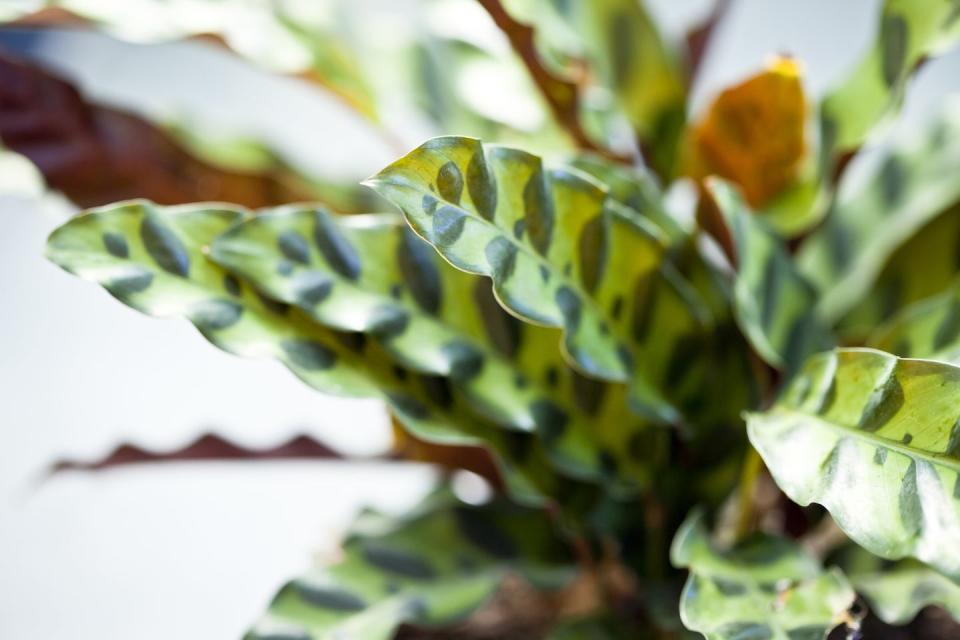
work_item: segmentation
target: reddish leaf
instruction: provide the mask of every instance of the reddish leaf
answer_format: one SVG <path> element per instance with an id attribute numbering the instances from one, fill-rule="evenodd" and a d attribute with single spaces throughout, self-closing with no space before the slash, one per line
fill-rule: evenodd
<path id="1" fill-rule="evenodd" d="M 91 471 L 126 465 L 162 462 L 278 460 L 309 459 L 341 460 L 345 457 L 335 450 L 307 435 L 298 435 L 279 445 L 260 449 L 246 447 L 232 442 L 217 434 L 207 433 L 181 448 L 169 451 L 154 451 L 130 444 L 121 444 L 106 456 L 97 460 L 87 461 L 66 459 L 58 461 L 51 466 L 51 474 L 69 470 L 82 470 Z"/>
<path id="2" fill-rule="evenodd" d="M 183 149 L 169 136 L 141 118 L 118 110 L 89 103 L 66 81 L 37 66 L 0 55 L 0 138 L 5 146 L 27 157 L 37 166 L 49 184 L 84 208 L 141 196 L 165 205 L 201 201 L 228 201 L 254 208 L 311 199 L 311 194 L 288 176 L 269 173 L 257 174 L 225 171 L 199 160 Z"/>

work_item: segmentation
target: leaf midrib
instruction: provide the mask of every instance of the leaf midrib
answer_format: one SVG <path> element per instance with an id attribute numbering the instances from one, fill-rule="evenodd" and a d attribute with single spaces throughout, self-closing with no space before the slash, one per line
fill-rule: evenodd
<path id="1" fill-rule="evenodd" d="M 960 474 L 960 461 L 949 457 L 945 454 L 940 454 L 910 447 L 900 442 L 886 438 L 864 430 L 831 422 L 815 415 L 787 408 L 779 407 L 767 415 L 773 416 L 784 415 L 803 418 L 836 433 L 855 438 L 902 454 L 908 457 L 928 462 L 934 465 L 945 467 Z M 747 417 L 764 417 L 762 413 L 751 413 Z"/>
<path id="2" fill-rule="evenodd" d="M 498 235 L 505 238 L 522 253 L 541 265 L 548 267 L 561 283 L 569 286 L 575 289 L 580 297 L 603 321 L 608 327 L 614 327 L 619 342 L 628 347 L 635 357 L 639 354 L 636 346 L 633 341 L 626 339 L 621 328 L 583 288 L 579 283 L 567 276 L 551 262 L 524 243 L 520 242 L 500 226 L 458 204 L 451 203 L 444 201 L 448 205 L 453 206 L 462 211 L 473 221 L 495 230 Z M 369 183 L 383 182 L 387 183 L 392 182 L 401 187 L 405 186 L 426 194 L 434 195 L 427 190 L 410 183 L 401 177 L 401 180 L 385 179 L 370 180 Z M 560 324 L 564 332 L 564 338 L 570 331 L 567 326 L 566 320 L 561 311 L 560 315 L 563 319 Z M 412 229 L 433 246 L 439 248 L 436 244 L 415 229 Z M 600 215 L 617 215 L 613 212 L 603 210 Z M 499 284 L 491 274 L 483 274 L 492 279 L 495 284 Z M 524 315 L 523 320 L 529 322 L 534 322 Z M 630 378 L 629 370 L 624 381 Z"/>

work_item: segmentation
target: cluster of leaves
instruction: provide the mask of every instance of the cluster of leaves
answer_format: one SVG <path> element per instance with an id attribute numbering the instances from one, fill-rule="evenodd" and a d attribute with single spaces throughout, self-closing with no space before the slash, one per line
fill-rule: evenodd
<path id="1" fill-rule="evenodd" d="M 382 398 L 406 433 L 440 451 L 451 446 L 483 448 L 494 462 L 486 474 L 499 493 L 487 505 L 467 506 L 442 489 L 401 520 L 365 513 L 346 542 L 341 563 L 317 569 L 285 586 L 249 638 L 390 638 L 408 627 L 459 627 L 458 638 L 482 630 L 497 592 L 517 578 L 533 589 L 523 637 L 577 638 L 668 637 L 815 639 L 840 626 L 855 638 L 863 616 L 858 593 L 884 623 L 904 624 L 930 604 L 960 615 L 960 309 L 956 261 L 960 199 L 960 119 L 949 110 L 906 144 L 890 146 L 866 180 L 847 182 L 845 169 L 860 147 L 899 109 L 911 72 L 960 38 L 959 6 L 947 0 L 886 1 L 878 20 L 876 41 L 846 82 L 810 109 L 795 61 L 780 58 L 758 75 L 721 94 L 699 122 L 686 123 L 687 93 L 717 11 L 683 48 L 666 40 L 636 0 L 481 2 L 525 66 L 555 121 L 539 133 L 568 151 L 560 161 L 458 135 L 430 139 L 365 182 L 398 210 L 347 216 L 310 203 L 258 209 L 207 203 L 168 207 L 137 199 L 89 210 L 52 233 L 47 255 L 66 270 L 101 284 L 120 301 L 147 314 L 187 318 L 213 345 L 237 355 L 275 358 L 320 392 Z M 331 54 L 328 35 L 301 29 L 283 13 L 283 25 L 312 44 L 316 74 L 370 117 L 377 102 L 348 58 Z M 457 131 L 477 124 L 469 105 L 452 105 L 442 77 L 433 75 L 426 94 L 433 108 L 451 108 L 438 122 Z M 682 178 L 697 185 L 696 215 L 684 222 L 665 206 L 662 186 Z"/>

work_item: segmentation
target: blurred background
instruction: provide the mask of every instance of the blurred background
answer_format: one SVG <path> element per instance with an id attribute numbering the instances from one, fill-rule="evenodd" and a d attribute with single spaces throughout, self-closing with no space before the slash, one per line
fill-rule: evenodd
<path id="1" fill-rule="evenodd" d="M 48 474 L 57 460 L 100 460 L 122 442 L 168 452 L 211 432 L 246 448 L 269 449 L 304 434 L 351 453 L 377 454 L 391 446 L 390 420 L 378 402 L 320 396 L 304 386 L 277 363 L 240 360 L 210 347 L 187 322 L 153 320 L 118 304 L 98 287 L 62 272 L 42 257 L 46 235 L 79 208 L 140 194 L 171 202 L 216 197 L 253 206 L 320 197 L 338 211 L 362 211 L 384 206 L 355 184 L 429 136 L 456 132 L 525 145 L 535 134 L 540 153 L 563 152 L 561 136 L 544 135 L 548 115 L 501 33 L 473 0 L 219 0 L 72 0 L 58 4 L 85 18 L 57 11 L 34 14 L 44 2 L 0 0 L 0 93 L 0 378 L 0 638 L 239 638 L 283 582 L 309 564 L 313 555 L 334 553 L 339 533 L 364 504 L 399 512 L 428 491 L 436 472 L 428 466 L 308 461 L 169 463 Z M 814 98 L 843 78 L 873 35 L 877 0 L 734 0 L 709 43 L 709 52 L 693 90 L 692 112 L 702 109 L 718 91 L 758 70 L 771 54 L 791 54 L 804 62 L 806 93 Z M 914 82 L 899 128 L 929 116 L 946 95 L 960 91 L 960 51 L 924 65 Z M 668 34 L 678 38 L 712 9 L 713 2 L 656 0 L 647 3 Z M 104 170 L 122 176 L 118 183 L 98 184 Z M 362 51 L 356 70 L 343 51 Z M 459 79 L 448 92 L 443 74 L 455 74 Z M 591 97 L 601 112 L 605 97 Z M 683 209 L 682 193 L 671 201 Z M 856 161 L 868 166 L 870 152 Z"/>

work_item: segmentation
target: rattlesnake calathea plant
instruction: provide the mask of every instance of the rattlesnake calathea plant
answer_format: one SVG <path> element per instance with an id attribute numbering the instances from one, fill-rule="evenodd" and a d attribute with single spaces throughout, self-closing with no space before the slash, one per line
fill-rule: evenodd
<path id="1" fill-rule="evenodd" d="M 854 181 L 845 168 L 899 108 L 911 73 L 960 37 L 959 5 L 945 0 L 886 1 L 877 20 L 876 40 L 844 83 L 811 106 L 802 93 L 799 63 L 785 58 L 718 96 L 702 117 L 686 123 L 686 93 L 698 56 L 678 54 L 634 1 L 544 2 L 541 12 L 509 12 L 496 2 L 481 2 L 518 53 L 562 130 L 577 144 L 547 159 L 512 146 L 460 136 L 430 138 L 364 183 L 390 205 L 377 213 L 342 215 L 317 205 L 295 204 L 254 211 L 217 202 L 165 207 L 138 199 L 88 210 L 54 231 L 47 255 L 65 270 L 99 283 L 119 301 L 149 315 L 187 318 L 211 344 L 236 355 L 275 358 L 317 391 L 382 399 L 405 433 L 439 451 L 464 445 L 491 457 L 492 500 L 465 504 L 444 484 L 403 518 L 363 512 L 344 542 L 342 559 L 289 581 L 249 633 L 250 640 L 436 638 L 677 638 L 809 640 L 831 637 L 890 637 L 890 626 L 914 622 L 915 638 L 960 637 L 950 617 L 960 615 L 960 293 L 957 282 L 960 221 L 960 111 L 949 109 L 900 141 L 879 145 Z M 564 75 L 564 56 L 550 41 L 550 24 L 562 24 L 611 104 L 596 110 Z M 609 145 L 616 118 L 638 140 L 636 158 Z M 663 196 L 676 180 L 694 186 L 690 215 L 683 216 L 683 199 Z"/>

